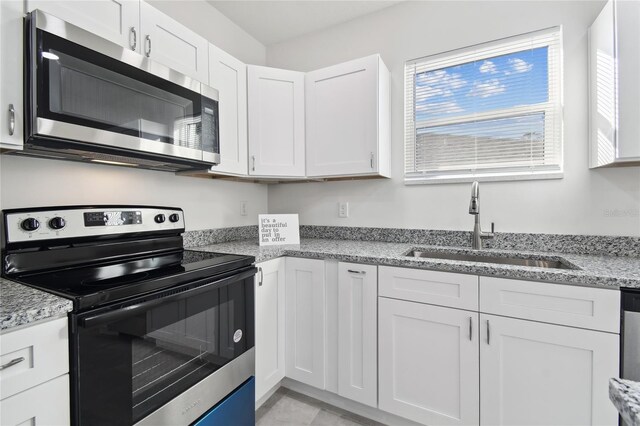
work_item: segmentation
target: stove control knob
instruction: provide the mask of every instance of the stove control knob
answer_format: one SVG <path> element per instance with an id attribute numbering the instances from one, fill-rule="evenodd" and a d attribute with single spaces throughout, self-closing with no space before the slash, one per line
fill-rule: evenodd
<path id="1" fill-rule="evenodd" d="M 55 230 L 59 230 L 65 227 L 66 225 L 66 221 L 61 217 L 55 217 L 51 219 L 50 219 L 48 224 L 51 229 Z"/>
<path id="2" fill-rule="evenodd" d="M 20 225 L 23 230 L 31 232 L 36 230 L 39 228 L 40 224 L 38 220 L 34 218 L 28 218 L 24 220 L 23 220 Z"/>
<path id="3" fill-rule="evenodd" d="M 164 223 L 166 219 L 164 214 L 157 214 L 154 219 L 156 223 L 161 224 L 159 223 Z"/>
<path id="4" fill-rule="evenodd" d="M 175 214 L 171 214 L 169 217 L 170 222 L 174 223 L 179 221 L 180 217 L 177 213 L 173 213 Z"/>

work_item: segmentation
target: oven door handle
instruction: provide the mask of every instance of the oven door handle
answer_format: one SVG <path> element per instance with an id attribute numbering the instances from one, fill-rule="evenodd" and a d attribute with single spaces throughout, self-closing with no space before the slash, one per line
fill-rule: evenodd
<path id="1" fill-rule="evenodd" d="M 91 316 L 80 318 L 78 322 L 81 327 L 89 328 L 109 323 L 133 316 L 158 306 L 198 295 L 210 291 L 215 288 L 223 287 L 234 282 L 240 281 L 255 275 L 258 268 L 252 267 L 246 271 L 206 284 L 165 297 L 161 297 L 107 312 Z M 167 288 L 160 292 L 178 290 L 175 288 Z"/>

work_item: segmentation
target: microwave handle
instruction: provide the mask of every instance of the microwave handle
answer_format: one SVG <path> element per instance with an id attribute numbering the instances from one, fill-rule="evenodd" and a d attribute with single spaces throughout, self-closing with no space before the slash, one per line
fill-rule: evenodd
<path id="1" fill-rule="evenodd" d="M 89 328 L 109 323 L 133 316 L 164 304 L 199 295 L 215 288 L 223 287 L 232 283 L 246 279 L 255 275 L 257 271 L 256 267 L 251 267 L 250 269 L 223 279 L 172 295 L 151 300 L 123 308 L 79 319 L 79 325 L 85 328 Z M 177 288 L 170 288 L 164 290 L 175 291 Z"/>

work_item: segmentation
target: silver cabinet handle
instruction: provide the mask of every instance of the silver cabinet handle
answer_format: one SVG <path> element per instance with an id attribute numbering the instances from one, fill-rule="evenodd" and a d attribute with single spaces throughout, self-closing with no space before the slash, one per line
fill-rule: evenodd
<path id="1" fill-rule="evenodd" d="M 133 40 L 131 44 L 131 49 L 135 51 L 135 50 L 137 46 L 137 33 L 135 27 L 131 27 L 130 29 L 130 33 L 133 37 Z"/>
<path id="2" fill-rule="evenodd" d="M 370 157 L 370 165 L 371 169 L 374 169 L 374 154 L 375 153 L 371 152 Z"/>
<path id="3" fill-rule="evenodd" d="M 362 275 L 366 274 L 366 271 L 361 271 L 348 269 L 347 271 L 350 273 L 356 274 L 360 274 Z"/>
<path id="4" fill-rule="evenodd" d="M 260 274 L 259 284 L 257 285 L 262 286 L 263 282 L 263 271 L 261 267 L 259 267 L 258 270 Z"/>
<path id="5" fill-rule="evenodd" d="M 252 171 L 255 171 L 255 155 L 253 155 L 252 158 Z"/>
<path id="6" fill-rule="evenodd" d="M 473 339 L 473 317 L 469 317 L 469 340 L 472 341 Z"/>
<path id="7" fill-rule="evenodd" d="M 9 127 L 8 132 L 9 130 L 9 135 L 12 136 L 14 134 L 15 130 L 15 109 L 13 104 L 9 104 Z"/>
<path id="8" fill-rule="evenodd" d="M 0 370 L 3 370 L 10 367 L 20 363 L 24 361 L 25 359 L 24 357 L 20 357 L 12 360 L 5 364 L 0 366 Z"/>
<path id="9" fill-rule="evenodd" d="M 147 35 L 145 38 L 145 43 L 147 46 L 147 48 L 145 50 L 145 55 L 148 57 L 150 57 L 151 51 L 151 39 L 150 35 Z"/>
<path id="10" fill-rule="evenodd" d="M 486 320 L 487 330 L 487 343 L 489 346 L 490 342 L 490 324 L 489 320 Z"/>

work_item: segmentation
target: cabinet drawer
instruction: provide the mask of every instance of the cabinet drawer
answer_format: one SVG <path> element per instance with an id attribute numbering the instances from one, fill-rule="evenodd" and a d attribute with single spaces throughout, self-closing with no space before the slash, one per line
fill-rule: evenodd
<path id="1" fill-rule="evenodd" d="M 0 423 L 4 426 L 32 425 L 37 426 L 70 425 L 70 402 L 69 375 L 65 374 L 52 380 L 0 401 Z"/>
<path id="2" fill-rule="evenodd" d="M 432 304 L 470 310 L 478 310 L 478 276 L 425 270 L 394 267 L 379 267 L 379 295 L 386 297 Z"/>
<path id="3" fill-rule="evenodd" d="M 508 279 L 485 277 L 480 277 L 480 311 L 487 313 L 590 329 L 619 333 L 620 311 L 620 291 L 614 290 Z"/>
<path id="4" fill-rule="evenodd" d="M 69 372 L 68 321 L 65 317 L 7 333 L 0 336 L 1 353 L 0 358 L 0 365 L 6 365 L 14 361 L 13 365 L 0 370 L 0 399 L 4 399 L 51 379 Z"/>

